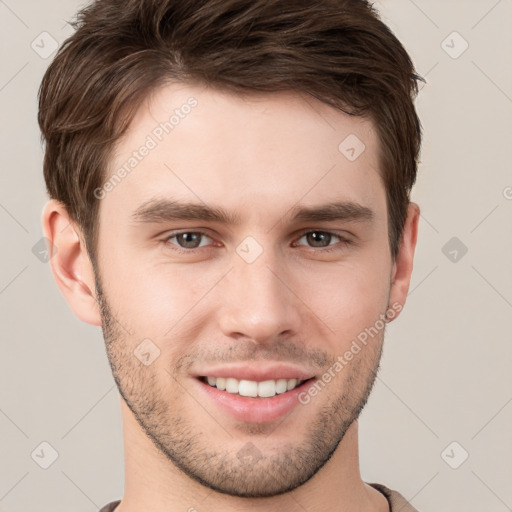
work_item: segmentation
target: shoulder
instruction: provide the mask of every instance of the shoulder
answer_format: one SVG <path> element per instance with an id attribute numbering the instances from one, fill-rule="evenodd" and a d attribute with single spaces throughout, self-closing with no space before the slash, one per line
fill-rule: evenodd
<path id="1" fill-rule="evenodd" d="M 390 512 L 418 512 L 399 492 L 392 490 L 381 484 L 375 483 L 368 483 L 368 484 L 383 494 L 387 499 L 390 505 Z"/>
<path id="2" fill-rule="evenodd" d="M 101 508 L 99 512 L 113 512 L 120 502 L 120 500 L 115 501 L 111 502 L 102 508 Z"/>

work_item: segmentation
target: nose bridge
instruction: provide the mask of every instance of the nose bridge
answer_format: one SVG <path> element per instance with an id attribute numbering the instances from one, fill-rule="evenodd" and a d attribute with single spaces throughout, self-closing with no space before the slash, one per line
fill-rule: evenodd
<path id="1" fill-rule="evenodd" d="M 286 284 L 286 272 L 283 272 L 283 264 L 279 261 L 275 250 L 265 249 L 251 262 L 238 254 L 234 255 L 234 268 L 229 274 L 223 288 L 223 293 L 220 324 L 224 334 L 228 336 L 243 335 L 259 343 L 271 341 L 286 332 L 290 334 L 297 331 L 300 318 L 297 299 Z"/>

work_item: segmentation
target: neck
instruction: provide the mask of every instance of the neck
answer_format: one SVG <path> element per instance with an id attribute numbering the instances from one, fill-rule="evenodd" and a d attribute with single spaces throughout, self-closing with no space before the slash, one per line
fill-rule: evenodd
<path id="1" fill-rule="evenodd" d="M 202 510 L 220 510 L 227 512 L 301 512 L 305 510 L 346 512 L 389 512 L 387 501 L 382 494 L 362 481 L 360 474 L 358 448 L 358 426 L 356 420 L 351 426 L 329 461 L 307 482 L 293 491 L 279 496 L 263 498 L 239 498 L 220 493 L 203 486 L 186 475 L 164 456 L 147 436 L 135 419 L 131 411 L 121 398 L 124 436 L 125 462 L 125 492 L 122 500 L 115 512 L 138 512 L 142 510 L 150 510 L 154 512 L 170 512 L 179 511 L 198 512 Z"/>

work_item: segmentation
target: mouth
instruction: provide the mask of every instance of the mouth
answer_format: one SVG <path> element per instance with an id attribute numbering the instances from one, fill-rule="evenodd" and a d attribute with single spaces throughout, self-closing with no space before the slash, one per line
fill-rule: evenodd
<path id="1" fill-rule="evenodd" d="M 206 401 L 219 411 L 223 417 L 227 415 L 239 422 L 257 424 L 271 423 L 284 418 L 300 405 L 299 395 L 303 393 L 316 381 L 315 377 L 302 379 L 298 378 L 284 378 L 257 380 L 238 379 L 234 377 L 199 376 L 194 379 L 199 387 L 198 393 Z M 305 414 L 308 408 L 301 405 L 299 409 L 299 414 Z"/>

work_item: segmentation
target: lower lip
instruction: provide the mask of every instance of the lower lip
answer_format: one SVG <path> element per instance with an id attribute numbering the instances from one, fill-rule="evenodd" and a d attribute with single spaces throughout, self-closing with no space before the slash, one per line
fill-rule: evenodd
<path id="1" fill-rule="evenodd" d="M 195 379 L 203 393 L 221 409 L 229 414 L 236 419 L 243 422 L 256 424 L 269 423 L 277 420 L 289 414 L 296 406 L 300 405 L 298 398 L 299 394 L 305 392 L 309 386 L 313 384 L 314 379 L 307 380 L 299 386 L 287 392 L 266 398 L 260 398 L 246 397 L 220 390 L 204 382 L 199 379 Z"/>

